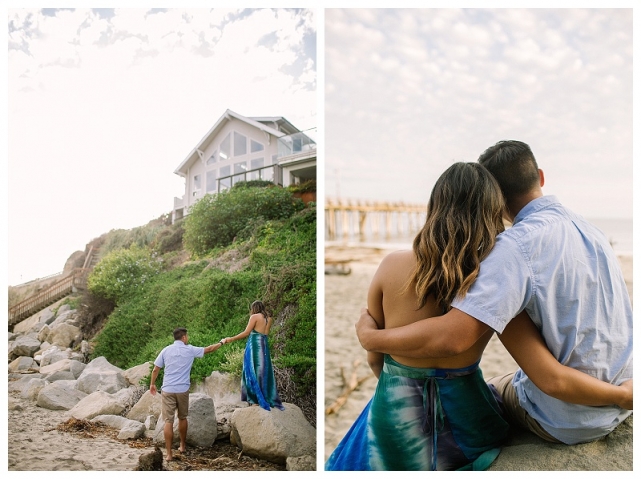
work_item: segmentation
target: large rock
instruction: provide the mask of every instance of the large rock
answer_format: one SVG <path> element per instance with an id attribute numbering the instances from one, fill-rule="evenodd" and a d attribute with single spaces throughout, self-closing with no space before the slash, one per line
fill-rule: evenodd
<path id="1" fill-rule="evenodd" d="M 71 364 L 71 360 L 65 358 L 48 364 L 44 366 L 41 365 L 39 372 L 44 375 L 52 374 L 56 372 L 63 371 L 70 371 Z"/>
<path id="2" fill-rule="evenodd" d="M 40 313 L 39 318 L 39 322 L 42 323 L 47 324 L 47 325 L 52 323 L 55 319 L 55 315 L 48 306 Z"/>
<path id="3" fill-rule="evenodd" d="M 209 377 L 205 378 L 203 384 L 197 386 L 196 391 L 205 393 L 214 399 L 215 404 L 237 404 L 241 403 L 241 392 L 240 390 L 241 382 L 239 378 L 229 374 L 213 371 Z"/>
<path id="4" fill-rule="evenodd" d="M 195 393 L 190 394 L 189 403 L 188 428 L 186 443 L 193 446 L 204 447 L 209 447 L 215 442 L 217 435 L 217 426 L 215 408 L 213 399 L 207 395 L 202 393 Z M 157 424 L 153 438 L 154 443 L 164 445 L 164 420 L 161 413 L 161 417 Z M 174 442 L 179 444 L 178 423 L 177 414 L 174 419 L 173 427 L 174 435 Z"/>
<path id="5" fill-rule="evenodd" d="M 125 406 L 119 399 L 108 393 L 103 391 L 97 391 L 86 396 L 73 407 L 69 411 L 69 415 L 76 419 L 82 419 L 89 420 L 100 415 L 120 415 L 125 408 Z"/>
<path id="6" fill-rule="evenodd" d="M 24 398 L 36 401 L 40 392 L 48 383 L 48 382 L 43 379 L 39 378 L 32 378 L 22 390 L 21 397 Z"/>
<path id="7" fill-rule="evenodd" d="M 544 441 L 529 431 L 519 430 L 512 431 L 508 440 L 498 457 L 488 469 L 490 471 L 556 471 L 560 470 L 569 471 L 598 471 L 633 470 L 633 416 L 631 415 L 611 433 L 602 439 L 588 443 L 574 445 L 554 444 Z"/>
<path id="8" fill-rule="evenodd" d="M 63 348 L 68 348 L 73 346 L 81 337 L 81 332 L 79 328 L 70 324 L 64 323 L 56 325 L 54 321 L 51 326 L 51 330 L 46 339 L 49 342 L 53 345 L 59 346 Z"/>
<path id="9" fill-rule="evenodd" d="M 144 424 L 137 421 L 131 420 L 121 416 L 115 415 L 100 415 L 93 418 L 90 422 L 100 422 L 112 428 L 119 429 L 118 439 L 135 439 L 143 436 L 146 428 Z"/>
<path id="10" fill-rule="evenodd" d="M 153 415 L 157 420 L 161 414 L 161 394 L 152 395 L 150 391 L 146 391 L 138 401 L 131 409 L 126 416 L 129 419 L 135 420 L 140 422 L 144 422 L 148 416 Z"/>
<path id="11" fill-rule="evenodd" d="M 56 345 L 50 345 L 52 346 L 42 352 L 42 355 L 40 361 L 40 367 L 48 366 L 54 363 L 65 360 L 68 361 L 71 354 L 70 350 L 66 349 L 62 350 Z"/>
<path id="12" fill-rule="evenodd" d="M 37 399 L 37 405 L 46 409 L 59 410 L 69 410 L 78 404 L 81 400 L 87 396 L 86 394 L 72 387 L 62 384 L 62 382 L 58 382 L 54 383 L 51 383 L 42 388 L 38 394 Z"/>
<path id="13" fill-rule="evenodd" d="M 129 386 L 128 382 L 124 377 L 121 369 L 111 364 L 103 357 L 99 357 L 90 362 L 84 369 L 78 378 L 77 388 L 82 391 L 88 394 L 98 391 L 103 391 L 109 393 L 114 393 Z"/>
<path id="14" fill-rule="evenodd" d="M 12 346 L 9 351 L 9 357 L 12 359 L 16 357 L 23 356 L 33 357 L 34 353 L 36 353 L 40 348 L 40 343 L 41 342 L 31 336 L 25 335 L 20 337 L 13 341 Z"/>
<path id="15" fill-rule="evenodd" d="M 8 367 L 8 371 L 11 372 L 26 371 L 32 368 L 37 368 L 38 366 L 32 357 L 28 356 L 20 356 L 10 363 Z"/>
<path id="16" fill-rule="evenodd" d="M 305 418 L 300 408 L 292 404 L 284 403 L 285 410 L 281 411 L 274 408 L 269 412 L 257 406 L 236 410 L 232 416 L 232 429 L 230 438 L 231 442 L 241 448 L 245 454 L 280 464 L 285 464 L 288 457 L 298 457 L 308 455 L 315 456 L 316 442 L 316 430 Z"/>
<path id="17" fill-rule="evenodd" d="M 151 361 L 146 362 L 146 363 L 136 366 L 124 371 L 123 375 L 131 385 L 140 385 L 141 380 L 143 380 L 146 376 L 150 376 L 153 365 Z"/>

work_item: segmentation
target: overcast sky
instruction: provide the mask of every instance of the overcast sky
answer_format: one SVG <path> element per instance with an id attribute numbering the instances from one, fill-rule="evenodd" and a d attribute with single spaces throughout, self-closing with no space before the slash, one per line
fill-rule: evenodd
<path id="1" fill-rule="evenodd" d="M 67 258 L 76 250 L 83 250 L 89 241 L 113 229 L 138 227 L 172 210 L 174 197 L 184 195 L 184 180 L 173 172 L 227 108 L 245 116 L 283 116 L 301 130 L 316 127 L 316 19 L 313 10 L 131 9 L 8 9 L 8 216 L 9 284 L 13 285 L 61 271 Z"/>
<path id="2" fill-rule="evenodd" d="M 632 216 L 632 9 L 377 9 L 339 10 L 325 10 L 325 49 L 326 197 L 397 201 L 425 204 L 436 178 L 454 161 L 475 161 L 487 147 L 503 139 L 518 139 L 529 144 L 546 176 L 544 193 L 557 195 L 565 205 L 588 218 Z"/>

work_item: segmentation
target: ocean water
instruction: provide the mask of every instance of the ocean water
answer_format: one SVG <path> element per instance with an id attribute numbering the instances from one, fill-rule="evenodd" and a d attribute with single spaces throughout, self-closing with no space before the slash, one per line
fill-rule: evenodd
<path id="1" fill-rule="evenodd" d="M 624 255 L 633 255 L 633 222 L 632 218 L 585 218 L 602 231 L 608 239 L 614 250 L 617 254 Z M 345 238 L 341 238 L 331 241 L 326 236 L 325 241 L 327 245 L 346 245 L 376 247 L 387 249 L 410 249 L 414 238 L 415 234 L 404 233 L 399 235 L 393 233 L 387 238 L 382 235 L 376 235 L 372 233 L 370 228 L 366 227 L 364 238 L 359 238 L 354 234 Z M 403 231 L 407 231 L 410 228 L 405 224 Z"/>

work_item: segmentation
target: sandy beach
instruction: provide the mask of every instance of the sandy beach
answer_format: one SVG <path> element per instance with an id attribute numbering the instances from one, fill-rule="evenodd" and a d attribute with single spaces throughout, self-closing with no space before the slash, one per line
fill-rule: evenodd
<path id="1" fill-rule="evenodd" d="M 354 330 L 354 325 L 360 314 L 360 309 L 366 305 L 366 297 L 369 283 L 381 260 L 390 250 L 359 247 L 327 246 L 325 252 L 326 261 L 351 260 L 347 264 L 351 270 L 350 275 L 325 275 L 325 408 L 329 407 L 341 395 L 343 388 L 341 368 L 348 380 L 355 370 L 358 378 L 369 377 L 354 391 L 350 394 L 348 400 L 335 414 L 325 415 L 325 444 L 324 459 L 328 457 L 372 396 L 376 385 L 376 379 L 371 373 L 367 365 L 365 352 L 360 346 Z M 481 362 L 481 368 L 486 378 L 513 371 L 517 366 L 495 335 L 488 344 Z M 632 256 L 621 256 L 620 260 L 630 295 L 632 298 Z"/>

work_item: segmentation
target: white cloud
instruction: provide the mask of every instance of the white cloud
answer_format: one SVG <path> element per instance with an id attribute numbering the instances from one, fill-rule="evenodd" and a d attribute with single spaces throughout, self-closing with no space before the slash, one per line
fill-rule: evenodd
<path id="1" fill-rule="evenodd" d="M 552 186 L 578 181 L 591 185 L 591 178 L 612 177 L 597 195 L 585 189 L 572 190 L 585 215 L 608 208 L 613 216 L 632 216 L 632 191 L 629 182 L 615 180 L 631 177 L 632 86 L 631 11 L 592 9 L 522 9 L 470 10 L 439 9 L 326 11 L 326 157 L 328 171 L 339 170 L 328 177 L 328 196 L 332 196 L 334 176 L 341 176 L 342 194 L 364 198 L 425 200 L 425 187 L 418 187 L 418 178 L 434 180 L 446 165 L 455 160 L 472 161 L 488 146 L 502 139 L 520 139 L 529 143 L 542 164 L 551 167 Z M 354 33 L 367 31 L 367 37 L 386 39 L 374 49 Z M 369 165 L 366 173 L 353 165 Z M 559 164 L 568 164 L 567 168 L 556 170 Z"/>

